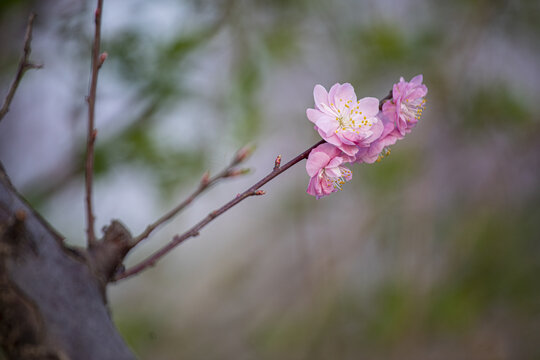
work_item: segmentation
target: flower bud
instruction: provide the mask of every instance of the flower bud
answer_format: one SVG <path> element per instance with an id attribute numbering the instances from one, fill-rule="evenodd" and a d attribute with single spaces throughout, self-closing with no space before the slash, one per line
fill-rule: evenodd
<path id="1" fill-rule="evenodd" d="M 244 161 L 253 153 L 255 149 L 255 145 L 247 145 L 238 150 L 233 160 L 233 165 L 236 165 Z"/>
<path id="2" fill-rule="evenodd" d="M 104 52 L 100 54 L 98 63 L 98 67 L 101 67 L 107 58 L 108 57 L 108 53 L 106 52 Z"/>
<path id="3" fill-rule="evenodd" d="M 281 164 L 281 157 L 282 159 L 281 155 L 278 155 L 275 161 L 274 168 L 274 170 L 280 169 L 279 168 Z"/>
<path id="4" fill-rule="evenodd" d="M 200 182 L 200 185 L 204 187 L 208 185 L 210 180 L 210 175 L 209 171 L 206 171 L 203 175 Z"/>

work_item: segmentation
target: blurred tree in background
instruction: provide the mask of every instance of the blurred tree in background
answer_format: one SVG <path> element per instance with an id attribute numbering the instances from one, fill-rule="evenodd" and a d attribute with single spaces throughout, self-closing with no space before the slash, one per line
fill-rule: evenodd
<path id="1" fill-rule="evenodd" d="M 96 196 L 98 226 L 118 217 L 134 230 L 140 229 L 183 198 L 206 169 L 217 170 L 246 142 L 257 144 L 252 177 L 217 187 L 140 251 L 150 252 L 269 170 L 277 153 L 289 159 L 318 140 L 304 113 L 313 104 L 312 89 L 318 83 L 351 82 L 360 96 L 384 97 L 395 81 L 422 73 L 429 89 L 427 109 L 413 134 L 393 148 L 392 155 L 377 164 L 356 166 L 353 181 L 341 192 L 319 202 L 304 194 L 308 179 L 301 166 L 267 186 L 267 197 L 250 200 L 173 253 L 158 267 L 111 289 L 112 313 L 123 336 L 142 359 L 536 359 L 540 357 L 540 181 L 540 125 L 538 95 L 540 91 L 540 3 L 536 1 L 395 1 L 315 0 L 131 1 L 105 0 L 102 48 L 110 54 L 100 76 L 97 107 Z M 32 9 L 39 15 L 34 31 L 33 57 L 46 67 L 25 77 L 6 120 L 0 124 L 0 157 L 13 181 L 36 208 L 74 244 L 83 244 L 83 168 L 86 94 L 90 64 L 92 3 L 66 0 L 47 2 L 13 0 L 0 2 L 0 85 L 7 89 L 18 60 L 28 12 Z"/>

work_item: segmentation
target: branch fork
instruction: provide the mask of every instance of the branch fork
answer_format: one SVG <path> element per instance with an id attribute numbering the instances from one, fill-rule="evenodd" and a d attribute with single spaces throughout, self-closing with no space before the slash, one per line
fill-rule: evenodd
<path id="1" fill-rule="evenodd" d="M 261 196 L 266 193 L 261 187 L 297 163 L 307 158 L 312 149 L 313 149 L 326 141 L 321 140 L 282 166 L 275 166 L 280 164 L 281 160 L 281 156 L 278 156 L 271 172 L 252 186 L 242 193 L 238 194 L 231 200 L 218 209 L 211 212 L 197 224 L 183 234 L 174 236 L 172 240 L 159 250 L 147 258 L 131 268 L 127 269 L 122 273 L 117 274 L 112 281 L 116 281 L 128 278 L 138 273 L 155 264 L 158 260 L 184 241 L 192 237 L 199 235 L 201 229 L 207 225 L 212 221 L 245 199 L 252 196 Z M 161 219 L 147 228 L 145 232 L 136 238 L 134 246 L 149 234 L 154 229 L 163 222 Z M 161 218 L 168 220 L 177 213 L 172 211 Z M 188 198 L 189 202 L 198 194 L 198 190 Z M 230 166 L 237 165 L 238 153 Z M 240 157 L 242 162 L 244 158 Z"/>
<path id="2" fill-rule="evenodd" d="M 3 104 L 0 110 L 0 122 L 4 117 L 8 113 L 10 105 L 21 80 L 25 72 L 30 69 L 39 69 L 44 66 L 41 64 L 34 64 L 29 61 L 29 59 L 31 52 L 31 46 L 33 25 L 36 15 L 33 13 L 31 13 L 28 20 L 25 37 L 24 45 L 23 54 L 19 62 L 17 71 L 14 79 L 11 84 Z"/>

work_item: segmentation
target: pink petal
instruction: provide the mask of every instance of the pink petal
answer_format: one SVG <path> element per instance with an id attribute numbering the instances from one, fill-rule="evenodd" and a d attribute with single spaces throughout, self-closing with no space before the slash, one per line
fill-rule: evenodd
<path id="1" fill-rule="evenodd" d="M 339 83 L 335 83 L 330 89 L 328 95 L 328 101 L 329 101 L 331 105 L 332 103 L 335 104 L 335 95 L 341 86 L 341 84 Z"/>
<path id="2" fill-rule="evenodd" d="M 323 178 L 320 183 L 321 189 L 321 194 L 319 197 L 319 198 L 330 194 L 335 191 L 336 191 L 333 185 L 328 179 L 323 177 Z"/>
<path id="3" fill-rule="evenodd" d="M 396 120 L 397 116 L 397 109 L 396 105 L 392 102 L 388 101 L 383 104 L 382 111 L 384 116 L 388 118 L 388 120 L 394 123 L 398 120 Z"/>
<path id="4" fill-rule="evenodd" d="M 359 100 L 358 106 L 363 115 L 367 117 L 372 117 L 376 116 L 379 111 L 379 100 L 373 97 L 366 97 Z"/>
<path id="5" fill-rule="evenodd" d="M 334 133 L 331 133 L 333 134 L 327 136 L 325 132 L 324 132 L 320 129 L 317 128 L 318 131 L 322 138 L 329 143 L 333 145 L 338 147 L 342 146 L 342 143 L 338 136 Z"/>
<path id="6" fill-rule="evenodd" d="M 343 158 L 342 158 L 338 156 L 335 157 L 329 161 L 325 168 L 325 171 L 331 171 L 331 169 L 335 169 L 343 163 Z"/>
<path id="7" fill-rule="evenodd" d="M 312 177 L 316 175 L 319 171 L 327 165 L 330 160 L 330 158 L 326 153 L 321 151 L 317 151 L 317 148 L 311 151 L 306 162 L 306 170 L 309 176 Z"/>
<path id="8" fill-rule="evenodd" d="M 335 146 L 331 144 L 327 143 L 323 143 L 315 148 L 314 150 L 322 151 L 322 152 L 326 153 L 329 157 L 333 158 L 339 155 L 340 155 L 341 151 Z"/>
<path id="9" fill-rule="evenodd" d="M 350 131 L 343 131 L 338 134 L 338 136 L 343 144 L 348 145 L 356 145 L 359 138 L 357 133 Z"/>
<path id="10" fill-rule="evenodd" d="M 349 156 L 354 157 L 355 155 L 358 151 L 359 150 L 357 146 L 353 145 L 346 145 L 344 144 L 339 147 L 345 154 Z"/>
<path id="11" fill-rule="evenodd" d="M 337 166 L 335 167 L 325 169 L 326 175 L 332 178 L 337 178 L 341 176 L 341 172 Z"/>
<path id="12" fill-rule="evenodd" d="M 373 154 L 370 150 L 371 146 L 370 148 L 361 148 L 359 152 L 356 154 L 356 158 L 355 162 L 358 163 L 366 163 L 370 164 L 375 162 L 378 158 L 378 154 Z M 382 152 L 382 147 L 381 150 Z"/>
<path id="13" fill-rule="evenodd" d="M 321 85 L 317 84 L 314 89 L 314 96 L 315 106 L 319 109 L 321 109 L 321 104 L 323 103 L 328 105 L 328 94 L 325 88 Z"/>
<path id="14" fill-rule="evenodd" d="M 308 118 L 311 122 L 316 123 L 319 118 L 324 115 L 321 111 L 315 109 L 309 108 L 306 110 L 306 114 Z"/>
<path id="15" fill-rule="evenodd" d="M 383 139 L 381 141 L 382 146 L 385 147 L 393 145 L 399 140 L 403 138 L 403 137 L 400 136 L 398 131 L 394 130 L 393 132 L 389 134 Z"/>
<path id="16" fill-rule="evenodd" d="M 363 140 L 362 143 L 366 145 L 371 143 L 379 139 L 381 136 L 384 130 L 384 126 L 381 120 L 377 118 L 377 121 L 373 123 L 370 129 L 372 133 L 369 137 Z"/>
<path id="17" fill-rule="evenodd" d="M 423 97 L 427 95 L 427 87 L 423 86 L 419 86 L 415 88 L 407 94 L 406 98 L 414 101 L 415 100 L 419 98 Z"/>
<path id="18" fill-rule="evenodd" d="M 397 129 L 401 135 L 402 136 L 404 136 L 406 133 L 407 126 L 407 122 L 404 118 L 403 116 L 399 116 L 398 119 L 396 126 Z"/>
<path id="19" fill-rule="evenodd" d="M 411 79 L 410 83 L 417 84 L 421 84 L 423 80 L 423 76 L 424 75 L 420 74 L 416 76 Z"/>
<path id="20" fill-rule="evenodd" d="M 320 194 L 322 190 L 318 181 L 317 177 L 311 177 L 310 182 L 309 180 L 308 186 L 306 192 L 311 195 L 319 197 L 318 196 L 318 194 Z"/>
<path id="21" fill-rule="evenodd" d="M 337 107 L 341 108 L 345 105 L 347 101 L 351 100 L 353 104 L 356 103 L 356 95 L 354 89 L 350 83 L 346 83 L 336 88 L 335 92 L 333 93 L 333 97 L 329 96 L 329 100 L 334 102 Z"/>
<path id="22" fill-rule="evenodd" d="M 316 122 L 316 126 L 326 134 L 326 136 L 330 136 L 335 133 L 336 129 L 339 127 L 339 123 L 333 118 L 329 116 L 320 116 Z"/>
<path id="23" fill-rule="evenodd" d="M 384 105 L 383 107 L 383 111 L 378 114 L 378 116 L 377 116 L 382 123 L 384 127 L 383 132 L 381 135 L 381 139 L 388 135 L 390 133 L 395 129 L 395 125 L 393 119 L 394 116 L 395 118 L 395 112 L 393 113 L 391 118 L 386 115 L 384 111 Z"/>

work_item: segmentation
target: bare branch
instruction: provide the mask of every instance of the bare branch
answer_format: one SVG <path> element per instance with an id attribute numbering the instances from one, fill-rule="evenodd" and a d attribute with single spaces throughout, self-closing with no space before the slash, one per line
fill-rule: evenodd
<path id="1" fill-rule="evenodd" d="M 216 218 L 227 211 L 248 197 L 264 195 L 265 191 L 258 189 L 288 169 L 302 160 L 307 158 L 312 149 L 325 142 L 323 139 L 297 156 L 287 163 L 280 167 L 275 166 L 271 172 L 248 189 L 234 198 L 218 209 L 210 213 L 203 219 L 182 235 L 175 236 L 172 241 L 143 261 L 131 268 L 117 275 L 113 281 L 116 281 L 127 278 L 136 274 L 155 264 L 158 260 L 184 241 L 192 237 L 198 236 L 201 229 Z"/>
<path id="2" fill-rule="evenodd" d="M 209 173 L 205 172 L 202 177 L 198 187 L 191 195 L 178 205 L 172 209 L 146 228 L 142 233 L 134 238 L 131 248 L 135 247 L 140 242 L 145 239 L 158 227 L 171 219 L 175 216 L 194 200 L 198 196 L 211 186 L 221 179 L 242 175 L 247 173 L 246 169 L 234 169 L 234 167 L 244 161 L 249 155 L 251 151 L 250 147 L 246 146 L 238 151 L 230 164 L 222 171 L 210 179 Z"/>
<path id="3" fill-rule="evenodd" d="M 0 110 L 0 122 L 7 113 L 8 113 L 10 105 L 14 96 L 18 86 L 25 72 L 30 69 L 36 69 L 41 68 L 44 66 L 30 63 L 29 59 L 31 52 L 31 47 L 33 24 L 36 15 L 32 12 L 29 17 L 27 26 L 26 31 L 24 44 L 23 55 L 20 60 L 18 66 L 17 72 L 15 78 L 11 84 L 3 104 L 2 108 Z"/>
<path id="4" fill-rule="evenodd" d="M 98 0 L 95 15 L 95 31 L 92 52 L 92 70 L 89 93 L 87 98 L 88 106 L 88 122 L 87 143 L 85 167 L 86 208 L 87 222 L 87 238 L 88 246 L 94 245 L 96 241 L 94 226 L 95 218 L 93 214 L 92 197 L 93 170 L 94 166 L 94 145 L 97 134 L 97 130 L 94 128 L 95 108 L 98 74 L 99 70 L 107 56 L 106 52 L 100 55 L 101 27 L 101 19 L 103 8 L 103 0 Z"/>

